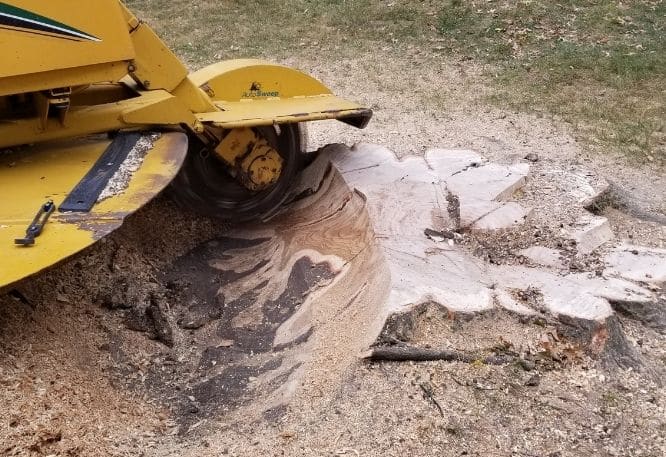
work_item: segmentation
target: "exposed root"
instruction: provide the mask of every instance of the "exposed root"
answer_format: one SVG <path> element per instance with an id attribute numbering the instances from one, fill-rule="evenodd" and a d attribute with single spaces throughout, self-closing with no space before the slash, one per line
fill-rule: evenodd
<path id="1" fill-rule="evenodd" d="M 483 356 L 456 351 L 445 349 L 421 348 L 404 345 L 399 346 L 384 346 L 372 348 L 363 358 L 375 361 L 444 361 L 470 363 L 479 363 L 489 365 L 501 365 L 514 363 L 518 363 L 523 359 L 509 355 L 497 355 Z"/>

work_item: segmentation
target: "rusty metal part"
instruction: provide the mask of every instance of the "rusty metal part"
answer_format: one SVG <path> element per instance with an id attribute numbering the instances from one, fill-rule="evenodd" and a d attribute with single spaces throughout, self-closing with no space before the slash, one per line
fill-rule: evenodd
<path id="1" fill-rule="evenodd" d="M 250 191 L 260 191 L 268 188 L 276 183 L 281 174 L 284 161 L 279 152 L 264 138 L 253 129 L 248 128 L 230 129 L 215 150 L 216 155 L 221 159 L 231 168 L 233 176 Z"/>

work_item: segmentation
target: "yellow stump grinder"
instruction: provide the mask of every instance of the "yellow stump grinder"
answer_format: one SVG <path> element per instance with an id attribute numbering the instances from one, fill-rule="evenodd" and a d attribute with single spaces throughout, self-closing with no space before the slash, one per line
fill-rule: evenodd
<path id="1" fill-rule="evenodd" d="M 228 221 L 266 218 L 283 202 L 289 185 L 301 169 L 303 156 L 302 122 L 334 118 L 362 129 L 373 115 L 370 110 L 338 97 L 316 79 L 288 67 L 251 59 L 223 61 L 190 73 L 147 24 L 139 20 L 118 0 L 0 0 L 0 273 L 0 289 L 37 272 L 85 248 L 120 226 L 125 218 L 171 184 L 174 197 L 181 204 Z"/>

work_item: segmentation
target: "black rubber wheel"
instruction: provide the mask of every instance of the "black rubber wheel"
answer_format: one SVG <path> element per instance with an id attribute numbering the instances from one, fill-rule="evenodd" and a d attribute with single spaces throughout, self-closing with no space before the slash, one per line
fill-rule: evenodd
<path id="1" fill-rule="evenodd" d="M 203 214 L 231 222 L 241 222 L 266 218 L 276 211 L 287 196 L 287 192 L 301 168 L 301 160 L 303 144 L 303 136 L 298 124 L 286 124 L 278 126 L 258 127 L 254 129 L 278 151 L 284 160 L 282 172 L 277 182 L 268 189 L 257 192 L 250 191 L 232 177 L 228 172 L 223 163 L 196 138 L 191 138 L 189 150 L 182 169 L 171 184 L 171 194 L 175 201 L 182 206 L 193 209 Z"/>

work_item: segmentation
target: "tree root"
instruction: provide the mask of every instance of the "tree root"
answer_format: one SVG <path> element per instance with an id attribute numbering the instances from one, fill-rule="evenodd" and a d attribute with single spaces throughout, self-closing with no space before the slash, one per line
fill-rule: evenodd
<path id="1" fill-rule="evenodd" d="M 402 345 L 400 346 L 384 346 L 372 348 L 363 358 L 375 361 L 445 361 L 469 363 L 480 363 L 490 365 L 501 365 L 514 363 L 518 363 L 526 369 L 531 369 L 530 362 L 518 357 L 510 355 L 496 355 L 482 356 L 444 349 L 423 348 L 419 348 L 411 346 Z"/>

